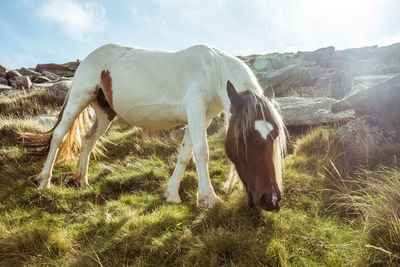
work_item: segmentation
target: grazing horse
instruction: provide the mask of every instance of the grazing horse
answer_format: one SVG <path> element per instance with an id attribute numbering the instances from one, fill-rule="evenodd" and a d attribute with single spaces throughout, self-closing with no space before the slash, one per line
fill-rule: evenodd
<path id="1" fill-rule="evenodd" d="M 225 144 L 228 157 L 234 163 L 239 175 L 247 189 L 250 207 L 255 204 L 267 210 L 279 209 L 278 201 L 281 195 L 281 159 L 285 144 L 284 127 L 280 115 L 268 99 L 262 95 L 262 91 L 252 71 L 240 60 L 218 49 L 203 45 L 199 45 L 175 52 L 151 50 L 112 44 L 107 44 L 95 50 L 83 60 L 76 71 L 73 82 L 55 126 L 48 133 L 38 134 L 21 134 L 27 144 L 41 147 L 47 158 L 43 169 L 37 177 L 39 188 L 50 187 L 53 166 L 59 158 L 69 154 L 73 147 L 80 144 L 78 130 L 89 122 L 84 112 L 90 103 L 95 112 L 95 120 L 87 134 L 83 137 L 78 170 L 75 179 L 82 187 L 89 186 L 87 173 L 90 153 L 98 140 L 107 129 L 116 115 L 135 126 L 150 129 L 168 129 L 187 124 L 178 160 L 165 194 L 168 203 L 182 203 L 178 192 L 185 168 L 193 152 L 196 160 L 198 177 L 197 205 L 202 208 L 209 208 L 221 199 L 215 194 L 210 179 L 208 169 L 208 148 L 206 130 L 211 120 L 224 110 L 228 113 L 229 127 Z M 230 175 L 231 179 L 227 184 L 232 185 L 235 175 Z"/>

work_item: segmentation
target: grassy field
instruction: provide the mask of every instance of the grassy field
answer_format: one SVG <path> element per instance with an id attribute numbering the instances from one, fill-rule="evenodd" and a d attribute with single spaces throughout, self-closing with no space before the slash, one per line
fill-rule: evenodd
<path id="1" fill-rule="evenodd" d="M 102 143 L 106 154 L 91 160 L 89 171 L 90 188 L 82 190 L 76 186 L 72 179 L 77 167 L 76 162 L 62 163 L 54 168 L 52 189 L 38 191 L 33 181 L 34 175 L 40 172 L 43 162 L 27 155 L 26 150 L 17 143 L 17 131 L 44 131 L 35 122 L 28 120 L 26 114 L 10 120 L 7 114 L 1 114 L 0 128 L 0 266 L 201 266 L 344 266 L 389 265 L 399 263 L 399 212 L 395 201 L 400 201 L 398 171 L 390 169 L 360 172 L 359 177 L 372 177 L 385 175 L 386 180 L 378 179 L 392 191 L 391 200 L 381 198 L 386 195 L 375 188 L 367 188 L 362 192 L 343 186 L 343 181 L 339 182 L 333 167 L 329 167 L 332 150 L 329 142 L 330 128 L 320 128 L 294 135 L 290 141 L 289 154 L 285 161 L 284 195 L 280 212 L 272 213 L 256 209 L 249 209 L 244 191 L 237 185 L 232 194 L 228 195 L 223 192 L 222 185 L 228 174 L 230 166 L 223 149 L 224 129 L 220 121 L 214 121 L 209 130 L 210 161 L 209 166 L 212 183 L 218 195 L 224 200 L 224 204 L 209 210 L 201 210 L 196 207 L 197 178 L 195 164 L 191 161 L 187 168 L 180 192 L 183 201 L 182 205 L 166 204 L 163 195 L 174 167 L 183 133 L 182 129 L 172 132 L 150 132 L 130 127 L 120 120 L 115 121 Z M 377 208 L 389 203 L 384 212 Z"/>

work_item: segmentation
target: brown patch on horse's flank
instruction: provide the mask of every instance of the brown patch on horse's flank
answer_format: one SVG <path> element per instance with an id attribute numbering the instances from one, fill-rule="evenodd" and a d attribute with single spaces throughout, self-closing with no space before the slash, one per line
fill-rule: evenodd
<path id="1" fill-rule="evenodd" d="M 116 114 L 116 113 L 110 105 L 106 98 L 106 97 L 102 89 L 103 88 L 96 88 L 97 92 L 97 95 L 96 100 L 100 107 L 107 115 L 109 120 L 111 121 L 115 118 Z M 98 120 L 94 121 L 97 122 L 97 121 Z"/>
<path id="2" fill-rule="evenodd" d="M 112 97 L 113 93 L 112 88 L 112 79 L 108 70 L 103 70 L 101 73 L 101 86 L 104 92 L 105 97 L 107 100 L 110 106 L 113 107 Z"/>

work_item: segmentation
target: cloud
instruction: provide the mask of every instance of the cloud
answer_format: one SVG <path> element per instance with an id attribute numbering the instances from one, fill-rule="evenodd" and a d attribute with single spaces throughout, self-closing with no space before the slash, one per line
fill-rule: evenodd
<path id="1" fill-rule="evenodd" d="M 54 24 L 61 28 L 64 34 L 68 35 L 70 38 L 78 40 L 86 39 L 88 35 L 98 32 L 103 31 L 104 27 L 107 22 L 105 18 L 105 10 L 102 5 L 96 4 L 92 2 L 89 2 L 82 4 L 75 0 L 65 0 L 61 1 L 55 0 L 48 0 L 36 10 L 36 14 L 42 19 L 50 24 Z"/>

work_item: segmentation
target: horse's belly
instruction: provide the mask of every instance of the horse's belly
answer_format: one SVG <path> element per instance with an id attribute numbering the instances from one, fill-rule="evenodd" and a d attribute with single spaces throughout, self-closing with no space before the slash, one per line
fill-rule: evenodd
<path id="1" fill-rule="evenodd" d="M 115 103 L 114 109 L 119 116 L 132 125 L 143 128 L 150 129 L 169 129 L 178 126 L 182 125 L 187 124 L 187 120 L 186 113 L 182 105 L 178 105 L 162 103 L 161 104 L 153 103 L 151 104 L 141 103 L 138 101 L 132 101 L 122 100 Z"/>

